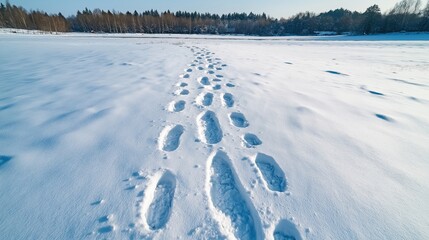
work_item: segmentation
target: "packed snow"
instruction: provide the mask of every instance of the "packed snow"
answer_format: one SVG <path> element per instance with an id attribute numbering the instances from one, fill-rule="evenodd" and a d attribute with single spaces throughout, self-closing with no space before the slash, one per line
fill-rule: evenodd
<path id="1" fill-rule="evenodd" d="M 429 34 L 268 38 L 229 36 L 63 34 L 55 35 L 21 32 L 15 33 L 4 30 L 0 35 L 0 238 L 5 239 L 345 239 L 429 239 L 429 40 Z"/>

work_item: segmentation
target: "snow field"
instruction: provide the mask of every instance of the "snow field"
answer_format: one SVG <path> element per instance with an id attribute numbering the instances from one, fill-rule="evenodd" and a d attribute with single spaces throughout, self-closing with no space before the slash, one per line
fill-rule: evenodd
<path id="1" fill-rule="evenodd" d="M 171 239 L 175 238 L 206 239 L 423 239 L 427 236 L 429 190 L 428 186 L 429 102 L 427 69 L 429 60 L 424 52 L 429 46 L 427 42 L 378 41 L 362 42 L 321 41 L 309 38 L 289 40 L 209 39 L 163 38 L 152 39 L 83 36 L 26 36 L 0 35 L 0 42 L 7 47 L 0 50 L 0 56 L 8 60 L 0 62 L 0 193 L 1 211 L 0 232 L 9 239 L 79 238 L 98 239 Z"/>

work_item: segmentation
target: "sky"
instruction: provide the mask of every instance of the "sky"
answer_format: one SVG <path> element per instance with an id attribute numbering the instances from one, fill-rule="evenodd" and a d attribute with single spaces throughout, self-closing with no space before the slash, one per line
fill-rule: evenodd
<path id="1" fill-rule="evenodd" d="M 262 0 L 167 0 L 10 0 L 11 4 L 22 6 L 28 10 L 42 10 L 51 13 L 56 13 L 60 12 L 66 16 L 75 14 L 77 10 L 81 10 L 87 7 L 91 10 L 97 8 L 104 10 L 131 11 L 137 10 L 139 12 L 152 9 L 160 11 L 164 11 L 168 10 L 173 11 L 188 11 L 207 12 L 221 14 L 235 12 L 248 12 L 260 13 L 264 12 L 268 15 L 276 18 L 289 17 L 299 12 L 309 11 L 318 13 L 342 7 L 350 10 L 363 11 L 368 7 L 378 3 L 383 13 L 393 7 L 398 0 Z M 4 4 L 6 0 L 0 0 Z"/>

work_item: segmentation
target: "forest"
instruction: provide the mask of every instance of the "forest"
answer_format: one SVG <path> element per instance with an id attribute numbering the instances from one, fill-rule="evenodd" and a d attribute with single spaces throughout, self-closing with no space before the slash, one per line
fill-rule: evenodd
<path id="1" fill-rule="evenodd" d="M 77 11 L 76 15 L 66 17 L 61 13 L 51 14 L 38 10 L 27 10 L 20 6 L 13 5 L 8 1 L 0 4 L 0 27 L 34 30 L 39 30 L 51 32 L 85 32 L 108 33 L 157 33 L 180 34 L 237 34 L 267 36 L 300 35 L 312 35 L 321 33 L 340 34 L 369 34 L 399 32 L 418 32 L 429 31 L 429 1 L 424 5 L 421 0 L 401 0 L 386 12 L 382 12 L 378 5 L 369 6 L 364 12 L 351 11 L 341 8 L 318 14 L 311 12 L 302 12 L 288 18 L 273 18 L 266 14 L 244 13 L 216 14 L 179 11 L 175 12 L 151 10 L 141 12 L 135 11 L 120 12 L 107 10 L 108 11 L 98 9 Z"/>

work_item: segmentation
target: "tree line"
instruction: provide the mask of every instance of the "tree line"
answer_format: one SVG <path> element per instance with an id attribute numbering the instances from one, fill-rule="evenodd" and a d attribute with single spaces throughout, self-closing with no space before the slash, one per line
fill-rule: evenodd
<path id="1" fill-rule="evenodd" d="M 382 13 L 377 4 L 368 8 L 363 12 L 352 11 L 342 8 L 318 14 L 310 12 L 303 12 L 286 19 L 284 18 L 278 19 L 270 17 L 265 14 L 246 13 L 216 14 L 179 11 L 175 12 L 166 11 L 161 13 L 155 10 L 140 12 L 129 12 L 105 11 L 100 9 L 77 11 L 76 15 L 65 18 L 61 13 L 51 14 L 37 10 L 28 11 L 20 6 L 13 5 L 8 1 L 4 4 L 0 2 L 0 27 L 47 31 L 52 32 L 92 32 L 115 33 L 173 33 L 196 34 L 235 34 L 277 36 L 294 34 L 303 35 L 311 35 L 320 32 L 366 34 L 397 32 L 404 31 L 411 32 L 429 31 L 429 1 L 423 6 L 421 0 L 401 0 L 389 11 Z"/>

